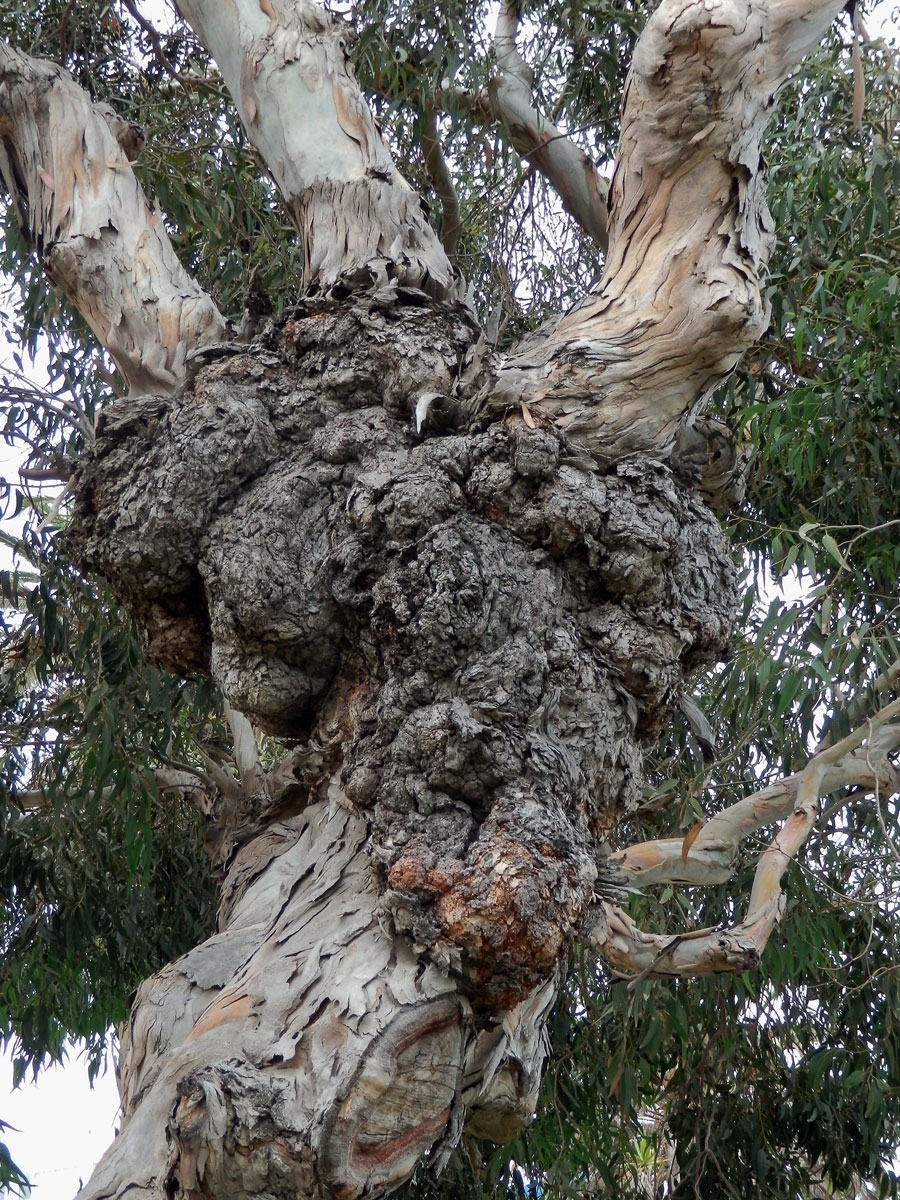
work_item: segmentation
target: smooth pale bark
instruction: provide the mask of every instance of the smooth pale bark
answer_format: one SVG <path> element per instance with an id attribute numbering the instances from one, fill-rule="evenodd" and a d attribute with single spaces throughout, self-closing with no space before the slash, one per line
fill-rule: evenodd
<path id="1" fill-rule="evenodd" d="M 0 44 L 0 180 L 19 208 L 28 237 L 37 249 L 48 275 L 88 323 L 102 345 L 108 350 L 132 391 L 169 395 L 183 382 L 187 354 L 224 339 L 226 324 L 210 296 L 183 270 L 172 248 L 161 216 L 150 209 L 111 126 L 108 106 L 95 105 L 65 70 Z M 117 123 L 126 146 L 129 129 Z"/>
<path id="2" fill-rule="evenodd" d="M 740 844 L 758 830 L 788 817 L 795 807 L 801 774 L 796 774 L 741 800 L 709 818 L 691 842 L 684 837 L 657 839 L 632 845 L 612 855 L 611 860 L 621 871 L 628 886 L 642 889 L 662 883 L 679 883 L 694 886 L 705 886 L 725 882 L 731 877 Z M 823 796 L 847 787 L 873 790 L 876 786 L 888 793 L 893 792 L 894 776 L 889 764 L 881 758 L 874 762 L 864 756 L 852 756 L 827 768 L 822 783 Z"/>
<path id="3" fill-rule="evenodd" d="M 497 124 L 524 161 L 533 165 L 548 181 L 560 197 L 564 207 L 604 252 L 608 245 L 607 214 L 608 182 L 599 173 L 592 159 L 549 119 L 534 107 L 532 92 L 532 72 L 516 48 L 520 16 L 516 2 L 507 2 L 500 5 L 494 39 L 494 46 L 499 72 L 484 89 L 476 94 L 455 90 L 448 93 L 455 107 L 477 121 Z"/>
<path id="4" fill-rule="evenodd" d="M 532 104 L 530 87 L 508 69 L 492 81 L 485 92 L 474 98 L 471 107 L 474 115 L 489 118 L 500 125 L 513 146 L 527 164 L 533 164 L 558 194 L 566 210 L 604 252 L 608 247 L 607 208 L 608 183 L 599 173 L 592 159 L 550 120 L 539 113 Z"/>
<path id="5" fill-rule="evenodd" d="M 287 210 L 302 239 L 306 264 L 306 287 L 328 290 L 340 282 L 349 287 L 391 281 L 421 289 L 437 299 L 457 293 L 460 279 L 429 223 L 420 199 L 395 166 L 354 77 L 349 57 L 355 34 L 343 20 L 307 0 L 178 0 L 178 9 L 216 61 L 253 144 L 257 147 L 281 192 Z"/>
<path id="6" fill-rule="evenodd" d="M 590 940 L 601 955 L 617 970 L 636 973 L 636 978 L 655 976 L 692 976 L 754 968 L 785 907 L 781 879 L 816 824 L 821 798 L 831 791 L 849 787 L 873 792 L 877 801 L 900 790 L 900 775 L 890 759 L 900 746 L 900 727 L 890 723 L 900 715 L 899 699 L 836 744 L 819 750 L 799 775 L 730 807 L 711 819 L 695 838 L 644 843 L 614 856 L 627 881 L 643 886 L 668 879 L 696 883 L 720 882 L 729 875 L 723 860 L 735 856 L 739 840 L 778 817 L 787 817 L 772 842 L 759 859 L 744 919 L 734 928 L 699 929 L 671 937 L 640 930 L 621 908 L 603 901 Z M 673 863 L 677 845 L 682 869 Z"/>
<path id="7" fill-rule="evenodd" d="M 547 338 L 536 339 L 510 358 L 499 378 L 493 403 L 517 404 L 525 398 L 534 417 L 544 417 L 607 462 L 641 450 L 663 451 L 672 443 L 678 425 L 734 367 L 744 350 L 760 337 L 770 318 L 760 285 L 772 242 L 772 221 L 765 202 L 765 172 L 759 146 L 776 94 L 843 7 L 840 0 L 707 0 L 664 0 L 639 38 L 625 94 L 621 137 L 610 194 L 609 250 L 598 289 L 571 309 Z"/>
<path id="8" fill-rule="evenodd" d="M 609 963 L 621 970 L 638 971 L 636 978 L 671 975 L 688 976 L 753 969 L 758 965 L 760 955 L 784 909 L 781 881 L 785 870 L 810 833 L 817 817 L 825 764 L 813 761 L 801 775 L 793 811 L 759 862 L 745 919 L 733 929 L 702 929 L 667 937 L 647 933 L 637 928 L 627 915 L 608 903 L 602 905 L 591 943 Z"/>

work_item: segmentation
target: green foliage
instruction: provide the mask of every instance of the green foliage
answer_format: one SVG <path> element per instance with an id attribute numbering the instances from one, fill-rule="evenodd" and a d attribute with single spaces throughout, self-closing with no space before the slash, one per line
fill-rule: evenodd
<path id="1" fill-rule="evenodd" d="M 107 1028 L 124 1017 L 126 996 L 146 975 L 202 938 L 212 925 L 213 888 L 205 871 L 196 815 L 155 791 L 152 766 L 189 757 L 191 730 L 215 713 L 215 701 L 206 682 L 186 684 L 145 665 L 128 618 L 103 591 L 83 580 L 67 565 L 55 538 L 27 531 L 19 545 L 19 557 L 34 570 L 0 571 L 0 594 L 7 613 L 0 621 L 3 654 L 0 687 L 0 887 L 4 901 L 0 922 L 0 1038 L 15 1036 L 19 1072 L 61 1056 L 67 1035 L 86 1039 L 92 1073 L 99 1067 Z"/>
<path id="2" fill-rule="evenodd" d="M 28 1182 L 26 1177 L 15 1164 L 5 1143 L 0 1142 L 0 1186 L 9 1194 L 24 1194 L 28 1187 Z M 0 1134 L 12 1127 L 5 1122 L 0 1120 Z"/>
<path id="3" fill-rule="evenodd" d="M 676 722 L 650 761 L 646 802 L 620 842 L 685 833 L 697 819 L 802 766 L 827 723 L 844 732 L 875 677 L 900 658 L 897 615 L 900 561 L 900 398 L 896 346 L 900 317 L 900 184 L 896 64 L 878 46 L 866 49 L 867 105 L 862 130 L 851 129 L 849 54 L 836 37 L 786 99 L 770 136 L 771 202 L 779 240 L 768 283 L 773 327 L 714 402 L 755 453 L 746 501 L 728 529 L 746 566 L 745 600 L 729 660 L 695 689 L 719 737 L 717 760 L 707 763 L 687 728 Z M 832 806 L 788 879 L 789 908 L 756 976 L 631 987 L 578 951 L 551 1030 L 552 1056 L 536 1122 L 511 1146 L 468 1145 L 439 1181 L 423 1169 L 404 1193 L 411 1200 L 503 1197 L 647 1197 L 677 1161 L 668 1196 L 783 1200 L 844 1192 L 866 1178 L 881 1196 L 900 1194 L 892 1166 L 899 1139 L 897 860 L 889 834 L 898 813 L 883 801 Z M 128 994 L 142 977 L 199 939 L 210 928 L 212 897 L 194 816 L 155 794 L 154 767 L 194 760 L 194 745 L 217 725 L 216 700 L 202 684 L 170 678 L 143 663 L 132 627 L 106 593 L 71 570 L 47 493 L 22 483 L 2 496 L 18 567 L 0 575 L 4 611 L 0 673 L 0 883 L 0 1034 L 16 1037 L 23 1071 L 61 1053 L 66 1035 L 86 1039 L 97 1068 L 105 1029 L 124 1014 Z M 138 172 L 185 262 L 229 314 L 288 307 L 301 286 L 299 250 L 205 54 L 183 30 L 153 38 L 120 8 L 73 0 L 30 0 L 0 14 L 0 31 L 31 52 L 64 61 L 82 84 L 148 133 Z M 493 72 L 486 4 L 365 1 L 356 7 L 358 71 L 406 175 L 428 196 L 418 135 L 429 98 L 442 95 L 441 133 L 459 194 L 464 232 L 459 257 L 481 315 L 500 311 L 504 344 L 581 294 L 600 272 L 600 259 L 534 171 L 510 149 L 502 130 L 476 125 L 455 92 L 480 89 Z M 19 358 L 3 372 L 2 431 L 33 466 L 66 465 L 90 439 L 97 410 L 113 398 L 112 375 L 79 318 L 54 296 L 7 213 L 1 267 L 15 281 L 0 321 Z M 627 61 L 649 4 L 527 0 L 522 51 L 535 70 L 536 103 L 600 162 L 612 159 Z M 726 888 L 670 889 L 628 902 L 642 926 L 671 932 L 739 920 L 765 830 Z M 39 347 L 48 358 L 46 387 L 29 383 L 27 357 Z M 14 1169 L 0 1144 L 0 1187 L 15 1183 Z"/>

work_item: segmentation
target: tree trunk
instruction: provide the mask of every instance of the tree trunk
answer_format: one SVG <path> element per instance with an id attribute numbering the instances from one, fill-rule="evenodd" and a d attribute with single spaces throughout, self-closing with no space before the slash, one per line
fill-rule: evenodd
<path id="1" fill-rule="evenodd" d="M 727 639 L 734 596 L 731 565 L 715 520 L 659 463 L 638 462 L 607 474 L 568 464 L 562 436 L 512 417 L 476 433 L 423 438 L 415 431 L 414 410 L 425 387 L 447 394 L 482 386 L 476 330 L 464 308 L 399 292 L 389 300 L 310 301 L 282 328 L 269 328 L 251 348 L 222 348 L 176 399 L 142 398 L 104 413 L 94 451 L 79 468 L 71 543 L 85 567 L 111 578 L 144 628 L 150 654 L 174 670 L 210 669 L 235 708 L 294 743 L 291 772 L 219 816 L 216 856 L 225 872 L 219 934 L 141 988 L 122 1048 L 124 1128 L 86 1194 L 104 1196 L 164 1182 L 171 1195 L 220 1195 L 295 1187 L 301 1196 L 353 1196 L 401 1182 L 428 1149 L 439 1159 L 465 1129 L 504 1140 L 530 1120 L 545 1049 L 540 1019 L 552 1001 L 566 948 L 613 877 L 601 840 L 641 795 L 642 753 L 667 719 L 686 673 L 715 659 Z"/>
<path id="2" fill-rule="evenodd" d="M 209 848 L 223 876 L 218 933 L 141 986 L 121 1045 L 122 1130 L 82 1195 L 359 1197 L 382 1195 L 405 1181 L 426 1153 L 438 1168 L 464 1131 L 504 1141 L 531 1120 L 546 1047 L 543 1027 L 572 940 L 588 936 L 628 865 L 609 858 L 605 839 L 642 795 L 642 756 L 668 721 L 687 674 L 716 661 L 728 642 L 735 599 L 732 564 L 715 518 L 665 462 L 675 432 L 766 323 L 758 285 L 768 242 L 758 141 L 775 92 L 840 6 L 665 3 L 640 40 L 625 107 L 623 144 L 612 187 L 609 263 L 599 291 L 503 365 L 489 353 L 416 197 L 393 166 L 348 70 L 346 28 L 308 2 L 178 0 L 182 12 L 209 46 L 305 242 L 309 296 L 285 323 L 264 328 L 249 347 L 229 344 L 214 305 L 197 289 L 199 326 L 145 319 L 116 221 L 78 232 L 120 283 L 120 313 L 93 325 L 110 348 L 126 325 L 136 343 L 119 357 L 134 394 L 105 412 L 76 476 L 69 546 L 83 569 L 104 574 L 141 626 L 150 658 L 177 672 L 210 671 L 232 708 L 293 746 L 278 769 L 224 776 L 210 806 Z M 48 218 L 42 191 L 80 173 L 72 159 L 48 185 L 18 126 L 52 140 L 52 123 L 11 98 L 9 65 L 0 84 L 3 179 L 28 199 L 28 229 L 42 250 L 73 234 L 78 205 Z M 66 291 L 85 312 L 106 289 L 94 269 Z M 180 280 L 163 247 L 150 274 Z M 163 364 L 156 387 L 140 365 L 154 356 Z M 57 71 L 45 92 L 71 84 Z M 137 192 L 135 222 L 150 220 Z M 118 159 L 113 178 L 133 179 Z"/>

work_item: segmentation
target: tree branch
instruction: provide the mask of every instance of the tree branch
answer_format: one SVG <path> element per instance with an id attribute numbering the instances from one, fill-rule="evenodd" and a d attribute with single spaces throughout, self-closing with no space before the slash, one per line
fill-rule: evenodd
<path id="1" fill-rule="evenodd" d="M 189 277 L 177 259 L 159 216 L 150 210 L 102 106 L 95 105 L 69 74 L 54 64 L 38 60 L 0 43 L 0 181 L 16 202 L 26 234 L 39 251 L 46 273 L 80 312 L 135 392 L 172 393 L 183 379 L 187 351 L 223 340 L 225 324 L 211 298 Z"/>
<path id="2" fill-rule="evenodd" d="M 441 230 L 441 242 L 449 260 L 455 264 L 461 228 L 459 205 L 455 188 L 441 147 L 434 104 L 427 104 L 425 115 L 425 124 L 421 141 L 427 171 L 433 187 L 440 201 L 442 213 Z"/>
<path id="3" fill-rule="evenodd" d="M 185 766 L 180 768 L 166 767 L 157 768 L 152 773 L 153 779 L 159 793 L 176 793 L 189 800 L 203 811 L 203 805 L 198 803 L 196 795 L 213 787 L 213 782 L 200 771 Z M 10 796 L 16 805 L 26 812 L 38 811 L 50 807 L 53 801 L 51 796 L 44 787 L 9 791 Z M 106 787 L 96 794 L 103 801 L 113 798 L 118 790 L 113 787 Z"/>
<path id="4" fill-rule="evenodd" d="M 684 837 L 656 839 L 632 845 L 612 855 L 609 863 L 622 874 L 626 885 L 640 889 L 663 883 L 678 883 L 696 886 L 712 885 L 724 882 L 730 878 L 740 843 L 763 827 L 787 818 L 796 805 L 802 771 L 739 801 L 711 817 L 687 848 Z M 826 795 L 845 787 L 858 787 L 869 791 L 890 785 L 893 777 L 882 762 L 877 770 L 864 757 L 852 756 L 839 763 L 827 765 L 821 794 Z"/>
<path id="5" fill-rule="evenodd" d="M 775 95 L 841 9 L 840 0 L 782 0 L 764 7 L 745 0 L 719 0 L 705 5 L 686 0 L 664 0 L 640 36 L 626 88 L 621 135 L 610 196 L 610 246 L 599 288 L 570 311 L 543 344 L 512 356 L 501 373 L 490 406 L 508 407 L 527 395 L 529 407 L 607 461 L 638 451 L 667 450 L 682 414 L 696 409 L 766 327 L 770 312 L 759 282 L 770 254 L 772 222 L 764 198 L 765 171 L 759 148 Z"/>
<path id="6" fill-rule="evenodd" d="M 778 816 L 787 816 L 780 830 L 758 862 L 745 919 L 733 929 L 708 928 L 668 937 L 640 930 L 621 908 L 603 900 L 589 939 L 602 957 L 619 971 L 638 972 L 633 982 L 651 976 L 690 976 L 754 968 L 783 910 L 781 879 L 817 821 L 820 798 L 838 786 L 860 785 L 879 794 L 881 788 L 900 791 L 900 778 L 887 757 L 900 747 L 900 726 L 889 723 L 900 715 L 899 699 L 836 744 L 815 754 L 801 773 L 725 810 L 705 825 L 691 845 L 684 839 L 667 839 L 631 847 L 611 859 L 638 887 L 675 879 L 689 883 L 713 883 L 728 878 L 739 840 Z"/>
<path id="7" fill-rule="evenodd" d="M 531 70 L 515 47 L 520 18 L 515 0 L 509 0 L 500 7 L 495 29 L 494 47 L 500 71 L 481 92 L 474 94 L 458 90 L 451 93 L 455 105 L 481 124 L 496 124 L 520 156 L 532 163 L 559 195 L 565 209 L 605 253 L 608 245 L 607 210 L 608 182 L 598 172 L 592 159 L 549 119 L 538 112 L 533 103 Z M 443 100 L 443 92 L 436 99 Z"/>
<path id="8" fill-rule="evenodd" d="M 426 218 L 419 198 L 396 168 L 353 75 L 348 55 L 354 32 L 339 18 L 309 0 L 235 0 L 224 6 L 217 0 L 177 0 L 178 9 L 217 63 L 252 143 L 259 151 L 282 194 L 288 214 L 302 237 L 306 264 L 306 285 L 328 290 L 339 282 L 345 287 L 393 279 L 439 298 L 457 294 L 459 278 Z"/>

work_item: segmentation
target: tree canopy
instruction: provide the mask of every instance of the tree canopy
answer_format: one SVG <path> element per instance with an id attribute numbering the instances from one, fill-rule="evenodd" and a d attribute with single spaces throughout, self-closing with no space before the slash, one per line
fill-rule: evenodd
<path id="1" fill-rule="evenodd" d="M 781 101 L 765 143 L 777 244 L 765 283 L 773 322 L 716 395 L 709 411 L 725 422 L 749 462 L 743 499 L 722 514 L 744 593 L 728 660 L 694 681 L 693 704 L 659 738 L 639 811 L 614 833 L 615 849 L 660 838 L 690 839 L 714 813 L 803 769 L 815 748 L 860 728 L 900 694 L 900 367 L 900 77 L 894 53 L 881 41 L 864 39 L 855 64 L 849 23 L 834 30 Z M 4 545 L 13 559 L 0 574 L 3 607 L 0 679 L 0 1036 L 14 1043 L 21 1075 L 61 1056 L 67 1037 L 85 1040 L 96 1072 L 109 1026 L 122 1020 L 139 981 L 213 930 L 215 892 L 196 811 L 164 788 L 173 771 L 203 780 L 231 763 L 222 699 L 208 679 L 176 677 L 145 661 L 133 623 L 102 583 L 84 578 L 69 560 L 65 480 L 123 383 L 82 319 L 53 289 L 21 231 L 17 197 L 6 196 L 0 266 L 10 283 L 0 311 L 9 356 L 0 376 L 4 438 L 24 464 L 3 483 Z M 669 980 L 621 978 L 587 946 L 574 948 L 550 1029 L 552 1050 L 535 1123 L 502 1148 L 471 1139 L 437 1180 L 423 1168 L 402 1193 L 410 1197 L 560 1196 L 793 1197 L 899 1194 L 900 1090 L 897 788 L 873 796 L 834 791 L 786 882 L 787 909 L 755 972 Z M 466 278 L 471 303 L 501 350 L 566 306 L 600 275 L 603 254 L 515 128 L 486 102 L 498 69 L 492 5 L 365 0 L 353 6 L 353 63 L 398 164 L 429 205 L 429 217 Z M 63 64 L 96 101 L 110 103 L 143 143 L 133 166 L 185 265 L 237 327 L 244 313 L 286 315 L 298 299 L 302 272 L 297 236 L 208 56 L 188 29 L 130 1 L 100 6 L 80 0 L 28 0 L 0 14 L 0 35 L 31 55 Z M 634 41 L 653 6 L 612 0 L 525 0 L 517 47 L 529 70 L 532 105 L 593 162 L 611 162 Z M 729 881 L 705 888 L 673 883 L 629 897 L 627 911 L 640 927 L 674 935 L 739 922 L 769 830 L 745 840 Z M 0 1183 L 16 1183 L 16 1170 L 0 1146 Z M 273 764 L 285 747 L 270 736 L 262 753 Z"/>

